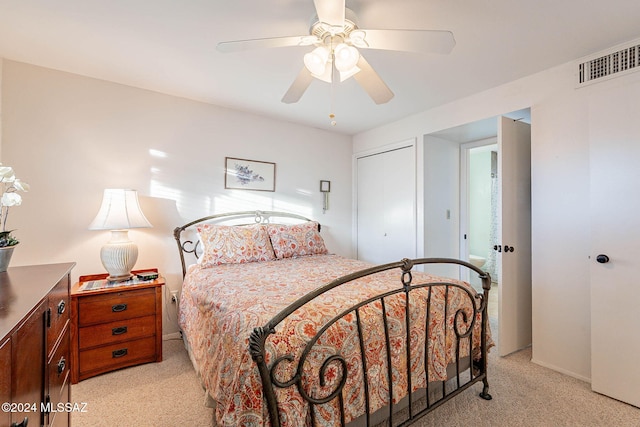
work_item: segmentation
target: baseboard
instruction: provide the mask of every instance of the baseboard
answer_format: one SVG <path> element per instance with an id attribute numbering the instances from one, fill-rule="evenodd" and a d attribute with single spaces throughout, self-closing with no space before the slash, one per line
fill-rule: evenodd
<path id="1" fill-rule="evenodd" d="M 591 378 L 586 377 L 564 369 L 559 368 L 559 367 L 542 362 L 536 360 L 532 358 L 531 362 L 543 367 L 547 368 L 552 370 L 563 374 L 577 379 L 586 382 L 590 384 L 591 382 Z"/>
<path id="2" fill-rule="evenodd" d="M 179 332 L 173 332 L 175 333 L 164 334 L 162 337 L 163 340 L 168 340 L 181 339 L 181 333 Z"/>

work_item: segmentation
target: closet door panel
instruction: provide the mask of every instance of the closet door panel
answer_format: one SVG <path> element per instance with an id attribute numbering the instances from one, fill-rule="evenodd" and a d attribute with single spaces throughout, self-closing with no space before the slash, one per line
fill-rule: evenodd
<path id="1" fill-rule="evenodd" d="M 592 244 L 590 256 L 591 266 L 591 385 L 593 390 L 631 404 L 640 407 L 640 370 L 637 365 L 640 352 L 640 335 L 637 328 L 640 323 L 640 311 L 638 307 L 638 269 L 640 256 L 640 172 L 638 161 L 640 157 L 640 122 L 637 115 L 640 110 L 640 83 L 599 93 L 591 99 L 589 109 L 590 160 L 591 232 Z"/>
<path id="2" fill-rule="evenodd" d="M 383 199 L 380 195 L 382 191 L 379 186 L 383 182 L 384 158 L 377 155 L 357 159 L 357 259 L 373 262 L 381 258 L 383 250 L 382 245 L 382 237 L 384 233 L 384 222 L 381 213 L 384 205 Z"/>
<path id="3" fill-rule="evenodd" d="M 416 254 L 415 189 L 415 158 L 413 145 L 400 148 L 364 157 L 357 158 L 357 255 L 358 259 L 380 264 L 397 261 L 403 258 L 415 258 Z"/>
<path id="4" fill-rule="evenodd" d="M 415 202 L 416 198 L 415 185 L 415 161 L 413 146 L 400 149 L 388 152 L 385 156 L 385 161 L 384 204 L 383 212 L 384 216 L 384 231 L 383 235 L 384 255 L 380 262 L 394 262 L 406 258 L 416 258 L 416 233 Z"/>

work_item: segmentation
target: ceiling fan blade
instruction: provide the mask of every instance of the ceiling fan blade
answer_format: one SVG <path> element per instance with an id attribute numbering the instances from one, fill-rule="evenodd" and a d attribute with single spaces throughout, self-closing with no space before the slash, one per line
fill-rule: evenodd
<path id="1" fill-rule="evenodd" d="M 314 79 L 310 71 L 305 67 L 303 67 L 299 74 L 283 97 L 281 101 L 288 104 L 294 103 L 298 102 L 301 97 Z"/>
<path id="2" fill-rule="evenodd" d="M 424 53 L 434 53 L 447 54 L 451 52 L 456 43 L 452 32 L 441 30 L 370 30 L 364 29 L 365 40 L 371 49 L 391 50 Z"/>
<path id="3" fill-rule="evenodd" d="M 345 0 L 314 0 L 314 2 L 319 21 L 326 23 L 332 26 L 338 26 L 340 27 L 344 25 L 345 15 Z"/>
<path id="4" fill-rule="evenodd" d="M 374 101 L 377 104 L 383 104 L 391 100 L 394 96 L 394 94 L 370 65 L 361 54 L 357 66 L 361 71 L 357 73 L 352 77 L 358 82 Z"/>
<path id="5" fill-rule="evenodd" d="M 217 51 L 225 53 L 234 52 L 254 49 L 282 47 L 311 45 L 313 42 L 309 36 L 288 36 L 284 37 L 266 38 L 221 42 L 217 44 Z"/>

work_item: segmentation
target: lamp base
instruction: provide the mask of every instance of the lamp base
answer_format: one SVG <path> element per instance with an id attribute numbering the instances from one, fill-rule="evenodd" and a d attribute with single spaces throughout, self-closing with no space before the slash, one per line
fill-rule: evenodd
<path id="1" fill-rule="evenodd" d="M 125 275 L 119 276 L 113 276 L 109 275 L 106 279 L 107 281 L 112 282 L 122 282 L 130 280 L 133 276 L 134 275 L 130 273 Z"/>
<path id="2" fill-rule="evenodd" d="M 129 280 L 132 277 L 131 272 L 137 260 L 138 254 L 137 245 L 128 238 L 128 230 L 112 230 L 111 240 L 102 247 L 100 254 L 102 263 L 109 274 L 107 280 L 117 282 Z"/>

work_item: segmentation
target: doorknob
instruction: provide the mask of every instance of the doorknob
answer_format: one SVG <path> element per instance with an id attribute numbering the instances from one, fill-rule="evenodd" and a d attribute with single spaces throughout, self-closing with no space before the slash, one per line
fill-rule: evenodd
<path id="1" fill-rule="evenodd" d="M 596 260 L 599 263 L 603 263 L 601 264 L 607 263 L 611 260 L 610 259 L 607 255 L 602 254 L 598 254 L 600 255 L 597 255 Z"/>

